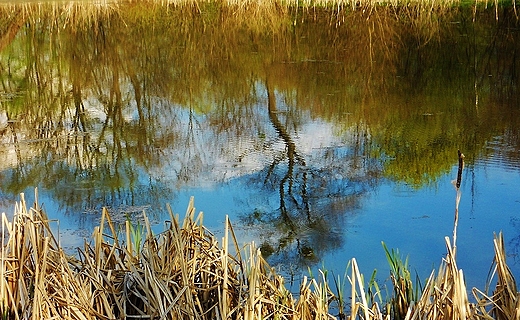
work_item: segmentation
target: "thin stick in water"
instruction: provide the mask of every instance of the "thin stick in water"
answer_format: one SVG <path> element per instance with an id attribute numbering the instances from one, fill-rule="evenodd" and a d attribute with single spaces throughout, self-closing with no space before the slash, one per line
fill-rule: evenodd
<path id="1" fill-rule="evenodd" d="M 456 242 L 457 236 L 458 216 L 458 209 L 460 201 L 461 195 L 460 187 L 462 178 L 462 173 L 464 165 L 464 160 L 465 156 L 462 154 L 460 150 L 458 150 L 458 155 L 459 163 L 457 175 L 456 186 L 456 198 L 455 215 L 454 219 L 453 240 L 453 249 L 454 255 L 456 252 Z"/>

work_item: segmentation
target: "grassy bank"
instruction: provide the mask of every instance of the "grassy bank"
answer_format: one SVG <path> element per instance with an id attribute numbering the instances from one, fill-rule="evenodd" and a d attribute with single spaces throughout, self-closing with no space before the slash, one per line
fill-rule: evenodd
<path id="1" fill-rule="evenodd" d="M 269 266 L 253 243 L 242 248 L 237 243 L 230 222 L 226 223 L 224 235 L 220 243 L 202 224 L 202 213 L 196 214 L 192 198 L 183 220 L 169 210 L 170 217 L 169 226 L 160 234 L 153 234 L 145 212 L 142 223 L 129 223 L 117 228 L 106 209 L 102 211 L 100 225 L 94 229 L 91 241 L 80 248 L 75 256 L 67 256 L 50 228 L 47 216 L 36 203 L 29 210 L 22 195 L 11 222 L 2 214 L 2 231 L 4 241 L 1 254 L 0 308 L 3 319 L 233 319 L 384 319 L 514 319 L 518 319 L 518 295 L 515 281 L 506 264 L 502 235 L 495 236 L 494 280 L 496 285 L 492 292 L 472 288 L 476 303 L 469 302 L 463 271 L 457 268 L 454 240 L 446 238 L 447 254 L 437 272 L 433 271 L 423 286 L 413 281 L 407 268 L 407 262 L 400 259 L 398 252 L 385 248 L 391 268 L 392 287 L 390 296 L 384 297 L 373 277 L 367 282 L 358 267 L 355 259 L 351 260 L 344 279 L 328 279 L 325 272 L 317 278 L 303 278 L 298 295 L 289 292 L 284 285 L 284 279 Z"/>
<path id="2" fill-rule="evenodd" d="M 112 12 L 122 5 L 138 6 L 142 4 L 149 6 L 188 6 L 203 7 L 209 4 L 216 8 L 226 6 L 234 9 L 236 13 L 253 13 L 257 15 L 268 15 L 288 9 L 300 8 L 304 9 L 317 8 L 328 8 L 338 12 L 344 12 L 372 9 L 379 7 L 393 7 L 424 14 L 438 13 L 439 10 L 460 7 L 471 7 L 485 9 L 495 9 L 499 7 L 516 7 L 516 0 L 509 1 L 501 0 L 105 0 L 95 1 L 85 0 L 73 1 L 61 0 L 55 1 L 51 0 L 41 1 L 29 0 L 25 1 L 0 1 L 0 7 L 10 9 L 20 10 L 26 14 L 52 5 L 59 11 L 63 10 L 64 14 L 75 19 L 79 17 L 92 16 Z"/>
<path id="3" fill-rule="evenodd" d="M 222 0 L 218 1 L 212 0 L 102 0 L 98 1 L 86 0 L 48 0 L 44 1 L 28 0 L 23 1 L 2 1 L 2 4 L 43 4 L 47 3 L 85 5 L 101 6 L 108 5 L 114 5 L 126 3 L 149 3 L 162 5 L 169 4 L 179 4 L 194 3 L 211 2 L 227 4 L 237 4 L 241 5 L 248 4 L 258 4 L 277 3 L 288 6 L 300 5 L 301 6 L 341 6 L 345 5 L 354 7 L 358 7 L 366 5 L 405 5 L 414 4 L 438 6 L 439 5 L 467 5 L 482 4 L 490 6 L 494 4 L 515 4 L 517 1 L 489 0 L 261 0 L 257 1 L 247 0 Z"/>

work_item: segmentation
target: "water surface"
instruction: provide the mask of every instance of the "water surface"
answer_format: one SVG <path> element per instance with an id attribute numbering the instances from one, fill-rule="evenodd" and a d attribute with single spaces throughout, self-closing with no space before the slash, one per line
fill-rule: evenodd
<path id="1" fill-rule="evenodd" d="M 465 154 L 457 235 L 458 264 L 465 272 L 468 285 L 483 288 L 493 257 L 493 233 L 503 231 L 511 270 L 519 277 L 518 253 L 520 241 L 520 121 L 516 53 L 519 49 L 517 21 L 511 9 L 503 9 L 497 22 L 494 12 L 455 9 L 434 18 L 383 9 L 370 12 L 332 12 L 324 10 L 292 10 L 257 13 L 256 19 L 245 19 L 226 8 L 207 3 L 198 7 L 142 7 L 136 4 L 101 10 L 73 11 L 58 16 L 51 4 L 35 11 L 28 7 L 1 9 L 16 13 L 3 14 L 0 52 L 0 210 L 11 213 L 21 191 L 30 200 L 36 186 L 49 217 L 55 220 L 61 243 L 69 249 L 81 244 L 96 224 L 102 207 L 109 207 L 116 221 L 137 220 L 145 209 L 160 231 L 166 218 L 166 203 L 182 215 L 192 195 L 198 210 L 204 211 L 204 224 L 219 237 L 222 233 L 225 214 L 230 216 L 241 242 L 255 241 L 274 266 L 297 279 L 310 268 L 322 267 L 341 275 L 348 261 L 354 256 L 366 275 L 377 269 L 381 283 L 389 276 L 381 241 L 410 257 L 410 265 L 425 279 L 446 254 L 445 237 L 453 234 L 456 191 L 452 182 L 457 175 L 457 149 Z"/>

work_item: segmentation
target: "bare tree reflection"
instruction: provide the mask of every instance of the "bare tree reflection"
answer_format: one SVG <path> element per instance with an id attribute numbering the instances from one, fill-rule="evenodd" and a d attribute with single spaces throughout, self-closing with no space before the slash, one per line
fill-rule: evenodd
<path id="1" fill-rule="evenodd" d="M 159 132 L 154 131 L 156 120 L 150 116 L 151 102 L 133 72 L 127 77 L 131 79 L 134 96 L 124 96 L 122 86 L 126 86 L 124 64 L 133 62 L 119 58 L 118 46 L 97 47 L 108 41 L 103 33 L 96 33 L 93 29 L 75 30 L 67 29 L 61 34 L 63 38 L 51 38 L 53 51 L 47 48 L 45 24 L 50 22 L 42 18 L 41 22 L 26 27 L 27 36 L 23 37 L 27 51 L 29 63 L 22 65 L 23 70 L 17 70 L 19 65 L 8 59 L 1 67 L 13 71 L 11 76 L 2 78 L 3 89 L 13 93 L 5 105 L 9 130 L 5 130 L 2 135 L 11 141 L 8 145 L 16 151 L 16 167 L 5 168 L 0 177 L 3 191 L 16 194 L 32 186 L 39 186 L 42 191 L 47 190 L 66 212 L 80 212 L 109 205 L 135 206 L 155 202 L 172 193 L 169 188 L 152 178 L 148 170 L 157 165 L 159 149 L 152 138 L 163 141 Z M 66 50 L 61 50 L 64 38 L 68 41 Z M 137 119 L 130 116 L 134 107 Z M 100 65 L 94 61 L 107 60 Z M 70 67 L 66 71 L 62 66 L 66 64 Z"/>
<path id="2" fill-rule="evenodd" d="M 280 202 L 280 211 L 282 216 L 286 223 L 294 227 L 290 217 L 287 211 L 286 197 L 296 205 L 299 205 L 294 194 L 295 171 L 297 166 L 304 168 L 306 167 L 305 160 L 297 151 L 295 143 L 277 116 L 276 96 L 273 89 L 267 81 L 266 83 L 268 102 L 268 109 L 269 119 L 280 138 L 285 144 L 285 157 L 287 160 L 287 169 L 286 173 L 281 180 L 279 184 Z M 302 197 L 303 208 L 307 216 L 307 218 L 310 222 L 310 215 L 306 189 L 306 173 L 303 169 L 300 187 L 301 187 L 300 193 Z M 274 169 L 283 159 L 282 156 L 274 159 L 269 168 L 266 178 L 267 181 L 272 174 Z"/>
<path id="3" fill-rule="evenodd" d="M 273 153 L 271 161 L 264 169 L 250 177 L 252 182 L 261 184 L 262 195 L 258 200 L 259 207 L 243 217 L 243 222 L 257 228 L 262 243 L 261 248 L 264 255 L 269 256 L 271 263 L 283 262 L 283 266 L 313 264 L 319 261 L 324 253 L 342 245 L 348 212 L 352 212 L 359 206 L 359 202 L 378 176 L 376 166 L 368 162 L 360 168 L 358 161 L 365 151 L 363 142 L 353 143 L 353 147 L 337 148 L 324 148 L 317 151 L 320 160 L 308 163 L 289 130 L 297 130 L 296 118 L 288 111 L 283 111 L 278 108 L 274 85 L 268 80 L 266 84 L 268 117 L 277 137 L 270 145 L 282 142 L 283 146 L 281 151 Z M 266 211 L 261 203 L 273 198 L 275 193 L 279 206 L 274 212 Z M 365 135 L 363 131 L 351 138 L 358 141 Z"/>

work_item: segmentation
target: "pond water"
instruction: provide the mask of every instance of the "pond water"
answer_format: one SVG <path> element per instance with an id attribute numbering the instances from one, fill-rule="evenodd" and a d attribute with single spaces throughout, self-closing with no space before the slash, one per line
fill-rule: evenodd
<path id="1" fill-rule="evenodd" d="M 452 181 L 457 178 L 458 149 L 465 154 L 457 232 L 457 261 L 465 273 L 468 287 L 484 288 L 493 256 L 493 234 L 503 230 L 509 265 L 518 280 L 520 274 L 520 113 L 517 53 L 520 49 L 518 23 L 511 8 L 500 8 L 498 21 L 493 10 L 456 9 L 425 16 L 413 11 L 384 9 L 350 12 L 318 10 L 255 10 L 241 12 L 209 3 L 193 7 L 127 5 L 81 8 L 82 4 L 9 6 L 1 8 L 0 69 L 0 210 L 11 215 L 22 191 L 30 202 L 37 186 L 40 200 L 59 234 L 60 243 L 71 251 L 90 235 L 99 218 L 102 207 L 108 207 L 116 220 L 139 219 L 145 209 L 159 231 L 167 218 L 166 203 L 182 215 L 192 195 L 198 212 L 204 211 L 204 225 L 219 237 L 223 234 L 225 215 L 229 215 L 241 244 L 254 240 L 273 266 L 296 280 L 311 269 L 324 268 L 342 275 L 349 260 L 355 257 L 366 276 L 377 268 L 380 282 L 388 278 L 388 267 L 381 242 L 409 257 L 410 265 L 424 280 L 446 255 L 445 238 L 453 235 L 457 192 Z"/>

